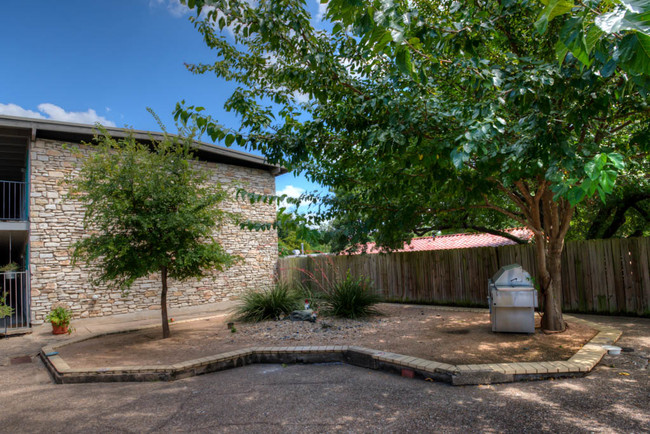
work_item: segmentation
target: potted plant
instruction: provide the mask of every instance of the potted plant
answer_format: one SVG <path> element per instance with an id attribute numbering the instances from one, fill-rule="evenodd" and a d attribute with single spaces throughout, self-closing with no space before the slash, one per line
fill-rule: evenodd
<path id="1" fill-rule="evenodd" d="M 52 311 L 46 316 L 45 320 L 51 322 L 53 330 L 52 334 L 62 334 L 71 333 L 72 329 L 69 327 L 71 318 L 71 312 L 65 308 L 60 306 L 52 309 Z"/>
<path id="2" fill-rule="evenodd" d="M 5 273 L 5 275 L 6 279 L 10 279 L 10 280 L 15 278 L 15 272 L 19 270 L 19 266 L 15 262 L 11 262 L 1 267 L 0 268 L 0 273 Z"/>

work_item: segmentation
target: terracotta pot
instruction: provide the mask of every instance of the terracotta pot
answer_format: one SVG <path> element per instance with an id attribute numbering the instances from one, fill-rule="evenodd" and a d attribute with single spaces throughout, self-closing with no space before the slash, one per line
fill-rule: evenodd
<path id="1" fill-rule="evenodd" d="M 52 333 L 56 335 L 61 334 L 67 334 L 69 325 L 56 325 L 53 323 L 52 322 L 52 326 L 53 330 Z"/>

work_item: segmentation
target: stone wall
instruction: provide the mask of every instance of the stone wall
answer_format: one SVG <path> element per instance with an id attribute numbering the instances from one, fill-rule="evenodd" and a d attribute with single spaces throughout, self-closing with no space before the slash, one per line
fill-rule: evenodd
<path id="1" fill-rule="evenodd" d="M 65 198 L 66 186 L 62 182 L 67 176 L 76 174 L 77 153 L 55 141 L 38 140 L 30 146 L 31 175 L 30 180 L 30 254 L 32 322 L 36 324 L 41 323 L 54 304 L 61 303 L 69 307 L 76 318 L 101 316 L 159 308 L 161 286 L 158 274 L 137 281 L 125 297 L 120 291 L 104 287 L 90 286 L 88 266 L 71 266 L 71 245 L 83 235 L 83 208 L 79 202 Z M 241 256 L 244 260 L 223 272 L 215 272 L 212 278 L 182 282 L 170 281 L 168 305 L 173 308 L 232 299 L 247 289 L 267 286 L 272 283 L 277 259 L 277 235 L 275 231 L 254 231 L 242 230 L 232 224 L 222 227 L 217 238 L 229 253 Z M 212 173 L 211 179 L 233 192 L 236 185 L 260 194 L 275 194 L 275 178 L 267 171 L 230 165 L 199 162 Z M 223 204 L 223 209 L 240 213 L 244 218 L 264 222 L 272 222 L 275 218 L 275 205 L 259 203 L 254 205 L 244 201 L 235 201 L 234 197 Z M 87 147 L 79 147 L 82 153 L 93 152 Z"/>

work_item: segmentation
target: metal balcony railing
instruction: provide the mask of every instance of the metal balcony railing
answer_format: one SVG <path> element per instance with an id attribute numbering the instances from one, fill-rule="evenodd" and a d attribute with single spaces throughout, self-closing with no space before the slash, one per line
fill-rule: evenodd
<path id="1" fill-rule="evenodd" d="M 27 220 L 26 193 L 26 182 L 4 181 L 0 181 L 0 220 Z"/>
<path id="2" fill-rule="evenodd" d="M 0 301 L 3 300 L 3 304 L 10 307 L 11 311 L 10 315 L 0 319 L 0 333 L 6 333 L 11 330 L 27 328 L 30 326 L 30 305 L 29 288 L 27 272 L 24 271 L 20 272 L 8 272 L 0 273 Z"/>

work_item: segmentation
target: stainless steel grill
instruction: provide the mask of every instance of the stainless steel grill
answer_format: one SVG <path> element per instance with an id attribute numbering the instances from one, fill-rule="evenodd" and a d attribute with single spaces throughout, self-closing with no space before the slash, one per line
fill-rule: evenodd
<path id="1" fill-rule="evenodd" d="M 490 309 L 490 315 L 493 332 L 535 333 L 534 315 L 534 310 L 538 305 L 538 292 L 533 288 L 531 275 L 516 263 L 502 267 L 488 282 L 488 302 Z"/>

